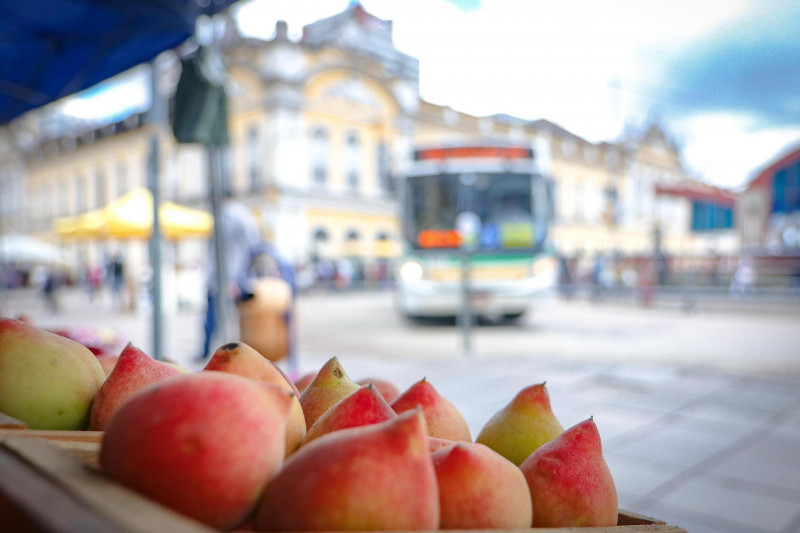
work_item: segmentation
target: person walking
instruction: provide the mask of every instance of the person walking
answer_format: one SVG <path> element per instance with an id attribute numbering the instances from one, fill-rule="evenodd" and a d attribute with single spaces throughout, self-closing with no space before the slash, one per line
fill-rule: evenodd
<path id="1" fill-rule="evenodd" d="M 217 298 L 226 298 L 232 304 L 239 298 L 246 283 L 251 255 L 251 251 L 260 241 L 258 225 L 253 215 L 248 208 L 234 198 L 232 191 L 226 190 L 223 194 L 223 201 L 221 207 L 220 227 L 214 230 L 222 232 L 222 241 L 224 245 L 224 287 L 217 287 L 216 252 L 213 238 L 209 241 L 207 277 L 207 307 L 203 329 L 204 339 L 201 353 L 197 359 L 205 362 L 210 355 L 211 342 L 218 329 L 219 321 L 216 315 Z M 236 306 L 230 305 L 228 309 L 234 310 Z"/>
<path id="2" fill-rule="evenodd" d="M 122 310 L 122 291 L 124 283 L 124 279 L 125 275 L 124 270 L 124 262 L 121 253 L 117 252 L 114 256 L 109 266 L 109 277 L 112 300 L 112 306 L 114 310 L 118 312 Z"/>

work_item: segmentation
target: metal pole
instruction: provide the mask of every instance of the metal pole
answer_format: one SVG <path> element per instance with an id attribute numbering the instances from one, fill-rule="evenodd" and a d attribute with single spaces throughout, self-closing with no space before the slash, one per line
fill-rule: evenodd
<path id="1" fill-rule="evenodd" d="M 470 252 L 466 247 L 461 250 L 460 258 L 461 256 L 461 312 L 459 316 L 459 327 L 461 332 L 462 348 L 462 355 L 466 358 L 472 358 L 473 352 L 471 338 L 472 320 L 473 322 L 470 298 L 471 288 L 471 281 Z"/>
<path id="2" fill-rule="evenodd" d="M 153 219 L 152 232 L 149 244 L 150 263 L 152 271 L 151 290 L 152 314 L 152 356 L 158 360 L 162 360 L 164 353 L 164 321 L 162 295 L 162 245 L 160 217 L 159 209 L 160 201 L 159 173 L 160 169 L 160 138 L 166 119 L 166 103 L 162 97 L 158 85 L 157 57 L 151 63 L 151 107 L 147 118 L 153 130 L 150 149 L 147 182 L 153 201 Z"/>
<path id="3" fill-rule="evenodd" d="M 151 139 L 151 143 L 149 160 L 148 187 L 152 195 L 153 205 L 153 217 L 152 234 L 149 245 L 150 260 L 152 271 L 151 289 L 152 309 L 152 355 L 157 360 L 162 360 L 164 352 L 163 345 L 163 331 L 164 333 L 162 298 L 162 246 L 159 211 L 160 199 L 158 182 L 159 152 L 159 142 L 158 135 L 154 134 Z"/>
<path id="4" fill-rule="evenodd" d="M 471 338 L 473 319 L 473 315 L 471 307 L 471 259 L 475 249 L 481 226 L 481 221 L 478 215 L 470 210 L 463 210 L 456 216 L 456 227 L 461 240 L 460 247 L 461 273 L 461 310 L 459 319 L 462 342 L 462 355 L 467 358 L 471 358 L 473 354 Z M 471 207 L 472 203 L 474 180 L 474 175 L 463 175 L 461 181 L 464 188 L 465 197 L 463 205 Z"/>
<path id="5" fill-rule="evenodd" d="M 213 299 L 214 304 L 213 309 L 216 327 L 215 335 L 224 342 L 233 341 L 230 320 L 232 308 L 228 293 L 227 280 L 227 266 L 225 260 L 225 243 L 224 236 L 225 232 L 222 214 L 222 172 L 221 147 L 206 146 L 207 151 L 210 189 L 211 187 L 212 211 L 215 229 L 213 233 L 215 277 L 216 292 Z"/>

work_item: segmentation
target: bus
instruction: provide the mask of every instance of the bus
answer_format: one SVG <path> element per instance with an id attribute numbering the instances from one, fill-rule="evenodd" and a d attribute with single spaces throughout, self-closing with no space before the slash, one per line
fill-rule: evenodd
<path id="1" fill-rule="evenodd" d="M 558 261 L 549 237 L 553 210 L 552 181 L 539 173 L 531 146 L 481 143 L 466 144 L 416 148 L 411 164 L 400 180 L 399 189 L 402 253 L 398 266 L 395 300 L 398 311 L 407 318 L 453 317 L 461 315 L 467 297 L 472 316 L 510 320 L 520 318 L 537 299 L 552 295 L 557 285 Z M 463 272 L 469 279 L 468 291 L 464 291 Z"/>

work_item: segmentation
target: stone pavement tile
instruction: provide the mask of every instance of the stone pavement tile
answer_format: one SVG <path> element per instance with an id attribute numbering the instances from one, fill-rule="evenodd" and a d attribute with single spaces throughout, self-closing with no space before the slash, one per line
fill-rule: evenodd
<path id="1" fill-rule="evenodd" d="M 794 411 L 786 414 L 778 419 L 773 421 L 773 424 L 769 428 L 765 429 L 765 434 L 778 440 L 782 440 L 796 447 L 800 448 L 800 404 L 798 404 Z"/>
<path id="2" fill-rule="evenodd" d="M 604 449 L 604 456 L 611 472 L 618 494 L 620 507 L 634 512 L 634 504 L 642 499 L 642 496 L 651 493 L 659 487 L 669 482 L 680 473 L 680 470 L 668 465 L 639 458 L 634 458 Z"/>
<path id="3" fill-rule="evenodd" d="M 592 416 L 599 430 L 604 449 L 615 449 L 618 443 L 626 442 L 630 435 L 637 436 L 649 430 L 653 424 L 665 416 L 663 412 L 648 408 L 641 408 L 634 404 L 625 405 L 617 403 L 608 403 L 604 401 L 588 403 L 579 409 L 574 409 L 563 421 L 572 425 Z"/>
<path id="4" fill-rule="evenodd" d="M 611 449 L 624 455 L 646 459 L 674 466 L 684 470 L 689 468 L 709 459 L 721 451 L 734 445 L 735 440 L 729 435 L 710 424 L 703 427 L 698 427 L 691 422 L 687 422 L 683 417 L 673 417 L 671 420 L 655 425 L 647 432 L 643 434 L 637 434 L 636 438 L 618 439 L 612 442 Z"/>
<path id="5" fill-rule="evenodd" d="M 721 523 L 728 523 L 728 529 L 739 529 L 739 525 L 750 531 L 764 530 L 774 532 L 783 532 L 794 525 L 794 521 L 800 517 L 800 505 L 796 499 L 785 499 L 770 497 L 760 493 L 752 492 L 748 486 L 714 474 L 702 474 L 689 478 L 686 482 L 675 485 L 657 498 L 659 504 L 673 508 L 683 516 L 688 516 L 692 513 L 717 517 Z"/>
<path id="6" fill-rule="evenodd" d="M 784 495 L 789 498 L 794 498 L 800 509 L 800 437 L 796 437 L 794 442 L 788 439 L 768 433 L 752 437 L 732 454 L 709 468 L 711 472 L 728 477 L 758 484 L 750 489 L 771 495 Z"/>
<path id="7" fill-rule="evenodd" d="M 735 447 L 741 439 L 745 438 L 759 427 L 751 424 L 746 424 L 735 418 L 722 419 L 706 418 L 702 416 L 696 416 L 696 412 L 681 409 L 665 417 L 661 422 L 666 425 L 674 425 L 679 426 L 685 429 L 703 433 L 712 433 L 714 437 L 725 442 L 728 447 Z"/>
<path id="8" fill-rule="evenodd" d="M 646 503 L 638 503 L 627 510 L 662 520 L 668 524 L 683 528 L 689 533 L 773 533 L 769 530 L 740 523 L 732 522 L 705 512 L 698 512 L 668 505 L 661 502 L 648 502 Z"/>
<path id="9" fill-rule="evenodd" d="M 707 422 L 715 422 L 727 425 L 753 429 L 767 421 L 770 417 L 774 416 L 775 411 L 761 406 L 755 401 L 749 404 L 741 405 L 736 405 L 726 402 L 724 398 L 720 398 L 716 396 L 711 396 L 687 405 L 675 412 L 690 418 Z"/>
<path id="10" fill-rule="evenodd" d="M 696 401 L 702 395 L 698 394 L 693 395 L 683 392 L 673 384 L 661 387 L 655 387 L 639 390 L 618 391 L 617 394 L 606 399 L 610 403 L 616 403 L 620 405 L 635 405 L 639 407 L 651 409 L 660 411 L 662 414 L 671 412 L 691 404 Z"/>
<path id="11" fill-rule="evenodd" d="M 600 413 L 607 399 L 618 394 L 616 390 L 603 385 L 598 385 L 589 380 L 574 385 L 562 387 L 547 385 L 553 411 L 565 427 L 573 425 L 594 415 Z"/>
<path id="12" fill-rule="evenodd" d="M 773 412 L 787 409 L 797 403 L 800 398 L 800 382 L 792 380 L 784 382 L 776 380 L 772 381 L 749 378 L 743 378 L 726 389 L 718 391 L 708 397 L 709 401 L 734 408 L 751 408 L 755 407 Z"/>
<path id="13" fill-rule="evenodd" d="M 736 386 L 739 390 L 743 390 L 757 392 L 762 391 L 769 394 L 782 395 L 793 398 L 797 401 L 800 401 L 800 380 L 787 378 L 752 376 L 747 376 L 738 381 Z"/>

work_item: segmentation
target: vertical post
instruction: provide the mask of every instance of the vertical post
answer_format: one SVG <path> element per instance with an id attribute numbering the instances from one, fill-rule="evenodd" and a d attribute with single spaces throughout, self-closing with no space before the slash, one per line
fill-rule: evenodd
<path id="1" fill-rule="evenodd" d="M 215 230 L 213 234 L 215 275 L 214 280 L 216 287 L 213 310 L 216 327 L 215 334 L 222 342 L 233 341 L 230 319 L 232 312 L 227 283 L 228 276 L 226 263 L 224 259 L 226 255 L 224 220 L 222 214 L 223 188 L 221 147 L 209 145 L 205 147 L 207 152 L 212 212 Z"/>
<path id="2" fill-rule="evenodd" d="M 456 226 L 460 239 L 461 279 L 461 311 L 459 315 L 459 323 L 462 340 L 462 355 L 467 358 L 471 358 L 473 354 L 471 334 L 473 322 L 473 316 L 471 304 L 471 258 L 476 247 L 481 228 L 481 219 L 475 212 L 466 210 L 459 213 L 456 218 Z M 466 179 L 462 179 L 462 186 L 467 187 L 467 205 L 471 205 L 472 189 L 474 182 L 474 175 L 466 175 Z"/>
<path id="3" fill-rule="evenodd" d="M 472 358 L 473 352 L 471 338 L 472 320 L 473 322 L 470 298 L 471 292 L 471 283 L 470 252 L 464 247 L 461 251 L 460 255 L 461 259 L 461 311 L 459 315 L 459 327 L 461 334 L 461 339 L 462 355 L 466 358 Z"/>
<path id="4" fill-rule="evenodd" d="M 151 287 L 152 315 L 152 354 L 155 359 L 162 360 L 164 352 L 163 340 L 164 334 L 164 321 L 162 295 L 162 245 L 160 217 L 159 209 L 160 201 L 159 173 L 160 169 L 160 142 L 162 129 L 166 120 L 166 113 L 165 102 L 159 90 L 157 58 L 151 62 L 151 106 L 148 116 L 148 121 L 151 125 L 153 131 L 151 139 L 148 169 L 147 184 L 153 200 L 153 216 L 152 232 L 149 244 L 150 263 L 152 271 Z"/>

